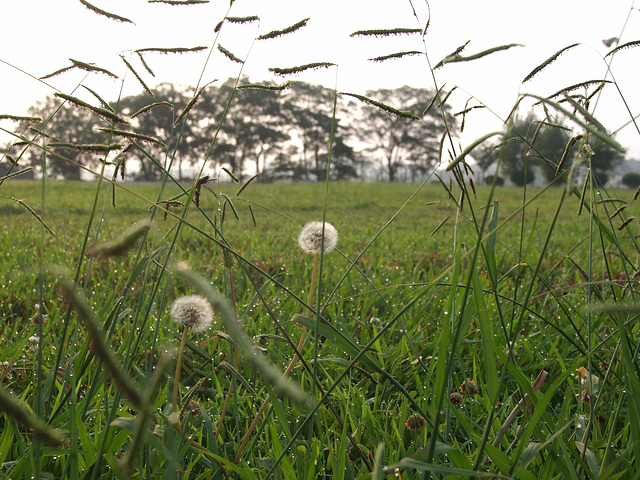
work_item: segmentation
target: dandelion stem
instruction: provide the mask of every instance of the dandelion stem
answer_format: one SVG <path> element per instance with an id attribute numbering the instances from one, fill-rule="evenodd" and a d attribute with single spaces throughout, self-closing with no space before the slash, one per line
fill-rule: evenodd
<path id="1" fill-rule="evenodd" d="M 183 351 L 185 346 L 188 333 L 189 329 L 189 325 L 185 325 L 179 349 L 176 367 L 176 369 L 173 390 L 173 397 L 172 401 L 175 413 L 177 414 L 179 412 L 177 403 L 178 399 L 179 381 Z"/>

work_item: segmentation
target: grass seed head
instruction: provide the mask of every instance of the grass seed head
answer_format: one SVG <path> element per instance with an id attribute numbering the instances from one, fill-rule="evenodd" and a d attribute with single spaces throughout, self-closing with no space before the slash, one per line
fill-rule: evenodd
<path id="1" fill-rule="evenodd" d="M 213 319 L 213 309 L 206 299 L 198 295 L 187 295 L 179 298 L 175 300 L 171 308 L 171 315 L 173 320 L 186 326 L 195 332 L 204 332 L 211 326 Z"/>
<path id="2" fill-rule="evenodd" d="M 336 247 L 338 240 L 338 233 L 334 226 L 328 223 L 324 223 L 324 245 L 323 244 L 323 223 L 318 221 L 314 221 L 306 224 L 302 229 L 298 237 L 298 243 L 300 247 L 304 252 L 312 254 L 318 254 L 324 246 L 324 249 L 324 253 L 328 253 Z"/>

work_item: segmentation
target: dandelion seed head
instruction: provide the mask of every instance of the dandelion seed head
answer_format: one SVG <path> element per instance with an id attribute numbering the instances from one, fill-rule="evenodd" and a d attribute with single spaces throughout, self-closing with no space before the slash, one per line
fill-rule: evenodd
<path id="1" fill-rule="evenodd" d="M 318 221 L 314 221 L 306 224 L 302 229 L 298 237 L 298 243 L 300 247 L 304 252 L 312 254 L 319 254 L 323 246 L 323 223 Z M 338 240 L 338 233 L 334 226 L 328 223 L 324 223 L 324 253 L 327 253 L 331 251 L 336 247 Z"/>
<path id="2" fill-rule="evenodd" d="M 213 319 L 213 309 L 206 299 L 197 295 L 188 295 L 176 299 L 171 308 L 171 315 L 175 322 L 185 325 L 195 332 L 203 332 L 211 326 Z"/>

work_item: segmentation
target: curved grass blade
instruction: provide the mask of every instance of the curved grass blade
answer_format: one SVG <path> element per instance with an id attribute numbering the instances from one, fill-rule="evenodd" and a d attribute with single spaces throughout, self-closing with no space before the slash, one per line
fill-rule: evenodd
<path id="1" fill-rule="evenodd" d="M 223 369 L 233 377 L 244 387 L 248 394 L 253 395 L 255 394 L 255 391 L 248 382 L 242 375 L 239 371 L 226 361 L 221 361 L 217 366 Z"/>
<path id="2" fill-rule="evenodd" d="M 231 52 L 225 48 L 218 44 L 217 49 L 230 60 L 236 63 L 243 64 L 244 64 L 244 61 L 237 57 Z"/>
<path id="3" fill-rule="evenodd" d="M 635 41 L 628 42 L 626 43 L 618 46 L 605 55 L 605 58 L 616 53 L 621 50 L 634 47 L 640 46 L 640 39 Z"/>
<path id="4" fill-rule="evenodd" d="M 349 37 L 365 37 L 369 36 L 378 37 L 383 37 L 399 35 L 409 35 L 418 33 L 422 33 L 422 29 L 408 28 L 395 28 L 393 29 L 378 29 L 360 30 L 352 33 Z"/>
<path id="5" fill-rule="evenodd" d="M 20 122 L 33 123 L 41 123 L 42 119 L 38 117 L 23 116 L 19 116 L 7 114 L 0 114 L 0 120 L 11 120 Z"/>
<path id="6" fill-rule="evenodd" d="M 146 70 L 151 76 L 155 78 L 155 74 L 154 73 L 149 66 L 145 60 L 143 54 L 140 52 L 136 52 L 142 64 Z"/>
<path id="7" fill-rule="evenodd" d="M 455 85 L 442 99 L 442 93 L 446 84 L 445 83 L 436 91 L 430 102 L 427 106 L 423 112 L 422 116 L 425 116 L 438 100 L 438 108 L 440 108 L 446 101 L 452 93 L 452 92 L 458 88 Z"/>
<path id="8" fill-rule="evenodd" d="M 504 135 L 504 132 L 500 131 L 494 131 L 496 132 L 491 132 L 477 139 L 473 142 L 462 152 L 446 167 L 446 171 L 451 171 L 455 167 L 461 162 L 462 162 L 467 155 L 477 146 L 481 143 L 494 136 L 499 135 Z"/>
<path id="9" fill-rule="evenodd" d="M 98 154 L 111 152 L 112 151 L 117 150 L 123 147 L 123 145 L 119 144 L 101 145 L 103 144 L 75 144 L 60 142 L 53 142 L 48 144 L 48 147 L 53 148 L 64 148 Z"/>
<path id="10" fill-rule="evenodd" d="M 492 213 L 488 224 L 489 234 L 486 241 L 485 248 L 485 256 L 489 277 L 495 289 L 496 286 L 497 276 L 497 265 L 495 252 L 496 240 L 496 232 L 498 225 L 498 205 L 499 207 L 498 199 L 495 199 L 493 204 Z"/>
<path id="11" fill-rule="evenodd" d="M 424 52 L 416 51 L 405 51 L 381 56 L 378 57 L 370 58 L 369 61 L 378 62 L 383 62 L 387 60 L 394 59 L 399 59 L 407 56 L 422 55 Z"/>
<path id="12" fill-rule="evenodd" d="M 98 244 L 89 250 L 88 255 L 93 256 L 120 256 L 125 254 L 136 246 L 138 240 L 148 233 L 151 227 L 151 222 L 147 220 L 144 220 L 135 225 L 115 239 L 101 244 Z"/>
<path id="13" fill-rule="evenodd" d="M 572 148 L 578 139 L 582 138 L 582 135 L 578 135 L 570 138 L 567 144 L 560 160 L 557 167 L 555 175 L 558 176 L 562 170 Z"/>
<path id="14" fill-rule="evenodd" d="M 546 104 L 552 107 L 580 125 L 583 128 L 603 142 L 619 152 L 624 153 L 625 149 L 607 133 L 603 126 L 588 112 L 584 108 L 580 108 L 580 112 L 584 115 L 587 120 L 586 122 L 581 118 L 558 103 L 547 98 L 544 98 L 536 95 L 528 94 L 525 96 L 529 96 L 538 100 L 542 103 Z M 594 128 L 589 124 L 592 123 L 599 128 Z"/>
<path id="15" fill-rule="evenodd" d="M 153 137 L 133 132 L 126 131 L 115 129 L 104 128 L 100 128 L 100 131 L 118 137 L 126 138 L 154 144 L 163 148 L 167 148 L 167 145 L 163 142 Z"/>
<path id="16" fill-rule="evenodd" d="M 207 46 L 197 46 L 199 47 L 184 48 L 186 47 L 164 48 L 157 48 L 153 47 L 134 50 L 137 54 L 151 52 L 165 54 L 174 54 L 172 53 L 180 54 L 184 53 L 197 52 L 207 50 Z"/>
<path id="17" fill-rule="evenodd" d="M 240 179 L 231 171 L 225 167 L 221 167 L 223 168 L 221 170 L 228 174 L 235 183 L 239 183 L 240 181 Z"/>
<path id="18" fill-rule="evenodd" d="M 1 195 L 5 198 L 9 199 L 17 203 L 29 211 L 34 218 L 53 236 L 55 236 L 53 231 L 51 229 L 35 210 L 28 205 L 27 203 L 20 199 L 15 198 L 11 196 Z M 19 172 L 11 176 L 15 176 L 25 172 L 27 169 Z M 4 180 L 7 178 L 12 178 L 9 176 L 1 178 Z"/>
<path id="19" fill-rule="evenodd" d="M 173 109 L 174 105 L 167 101 L 163 101 L 161 102 L 156 102 L 141 108 L 138 111 L 131 115 L 131 118 L 134 118 L 139 115 L 148 112 L 152 109 L 159 106 L 167 106 Z"/>
<path id="20" fill-rule="evenodd" d="M 608 83 L 614 83 L 610 81 L 602 79 L 604 80 L 591 80 L 571 85 L 560 90 L 559 90 L 547 98 L 553 98 L 558 96 L 564 94 L 574 91 L 580 88 L 584 88 L 587 89 L 588 87 L 596 85 L 601 86 Z"/>
<path id="21" fill-rule="evenodd" d="M 115 113 L 109 110 L 102 108 L 93 106 L 73 96 L 62 93 L 56 92 L 54 96 L 61 98 L 79 107 L 84 108 L 90 111 L 100 117 L 106 120 L 121 124 L 129 124 L 126 120 L 119 116 Z"/>
<path id="22" fill-rule="evenodd" d="M 229 22 L 230 23 L 241 24 L 254 22 L 259 20 L 259 17 L 255 15 L 251 16 L 241 17 L 225 17 L 225 21 Z"/>
<path id="23" fill-rule="evenodd" d="M 283 91 L 289 88 L 293 84 L 289 81 L 279 85 L 274 85 L 252 84 L 244 84 L 237 87 L 239 89 L 256 89 L 274 91 Z"/>
<path id="24" fill-rule="evenodd" d="M 292 33 L 307 25 L 309 18 L 306 18 L 292 25 L 281 30 L 275 30 L 263 35 L 257 37 L 257 40 L 264 40 L 276 38 L 285 35 Z"/>
<path id="25" fill-rule="evenodd" d="M 113 20 L 125 23 L 130 23 L 135 24 L 130 19 L 108 12 L 101 9 L 93 5 L 85 0 L 79 0 L 81 4 L 82 4 L 86 7 L 99 15 L 104 16 Z"/>
<path id="26" fill-rule="evenodd" d="M 4 411 L 9 417 L 25 425 L 33 430 L 33 434 L 50 446 L 57 446 L 63 444 L 63 435 L 57 430 L 51 429 L 43 420 L 33 414 L 24 402 L 10 393 L 0 384 L 0 411 Z"/>
<path id="27" fill-rule="evenodd" d="M 43 80 L 51 78 L 61 74 L 67 71 L 72 70 L 77 67 L 73 66 L 68 66 L 63 68 L 62 68 L 51 73 L 40 77 L 39 76 L 40 80 Z"/>
<path id="28" fill-rule="evenodd" d="M 115 112 L 115 110 L 96 92 L 88 87 L 82 84 L 83 88 L 84 88 L 88 91 L 100 102 L 103 107 L 104 108 L 113 112 Z"/>
<path id="29" fill-rule="evenodd" d="M 276 75 L 283 76 L 290 75 L 294 75 L 302 72 L 308 70 L 314 70 L 322 68 L 326 68 L 337 65 L 335 63 L 325 62 L 317 62 L 288 68 L 282 68 L 274 67 L 267 69 Z"/>
<path id="30" fill-rule="evenodd" d="M 150 96 L 153 97 L 153 93 L 130 63 L 123 57 L 125 56 L 120 55 L 120 57 L 123 61 L 127 67 L 134 75 L 141 85 L 146 93 Z"/>
<path id="31" fill-rule="evenodd" d="M 578 42 L 563 48 L 554 54 L 541 64 L 534 68 L 525 78 L 522 83 L 524 83 L 528 81 L 549 65 L 555 61 L 558 57 L 568 50 L 577 46 Z"/>
<path id="32" fill-rule="evenodd" d="M 384 480 L 387 476 L 383 472 L 384 448 L 384 443 L 380 442 L 377 447 L 375 452 L 374 463 L 374 468 L 371 474 L 371 480 Z"/>
<path id="33" fill-rule="evenodd" d="M 494 404 L 497 399 L 499 388 L 499 383 L 494 352 L 493 330 L 489 313 L 484 297 L 484 291 L 481 284 L 477 270 L 474 267 L 470 273 L 471 279 L 472 292 L 477 313 L 482 345 L 483 359 L 485 377 L 490 404 Z M 497 213 L 497 209 L 493 211 Z"/>
<path id="34" fill-rule="evenodd" d="M 118 359 L 106 343 L 105 337 L 98 325 L 98 320 L 82 294 L 70 281 L 66 280 L 62 284 L 63 289 L 70 302 L 73 304 L 79 315 L 82 319 L 89 338 L 90 338 L 93 352 L 102 360 L 105 367 L 114 379 L 117 386 L 131 401 L 136 407 L 142 410 L 144 407 L 141 394 L 135 387 L 124 370 Z"/>
<path id="35" fill-rule="evenodd" d="M 103 68 L 97 66 L 93 64 L 91 64 L 70 58 L 69 60 L 73 63 L 73 66 L 82 70 L 89 72 L 93 72 L 102 73 L 110 77 L 117 79 L 117 75 L 116 75 L 109 71 Z"/>
<path id="36" fill-rule="evenodd" d="M 29 172 L 35 170 L 35 167 L 28 167 L 16 172 L 10 173 L 4 176 L 0 177 L 0 184 L 6 180 L 10 179 Z"/>
<path id="37" fill-rule="evenodd" d="M 183 119 L 193 107 L 196 103 L 198 99 L 205 89 L 214 82 L 217 80 L 213 80 L 213 81 L 208 83 L 199 89 L 196 93 L 191 99 L 177 118 L 174 123 L 175 128 Z"/>
<path id="38" fill-rule="evenodd" d="M 252 182 L 257 178 L 259 174 L 255 174 L 244 183 L 238 191 L 235 196 L 236 198 L 240 196 L 240 195 L 250 184 Z"/>
<path id="39" fill-rule="evenodd" d="M 340 92 L 340 95 L 350 96 L 359 100 L 364 103 L 374 106 L 383 110 L 389 113 L 402 118 L 413 120 L 418 120 L 421 118 L 414 114 L 409 111 L 401 111 L 383 103 L 361 95 L 343 92 Z"/>
<path id="40" fill-rule="evenodd" d="M 464 62 L 475 60 L 489 55 L 493 53 L 510 49 L 514 47 L 524 46 L 520 44 L 507 44 L 488 49 L 475 54 L 467 56 L 461 56 L 459 53 L 446 57 L 437 64 L 434 68 L 435 69 L 449 63 Z"/>

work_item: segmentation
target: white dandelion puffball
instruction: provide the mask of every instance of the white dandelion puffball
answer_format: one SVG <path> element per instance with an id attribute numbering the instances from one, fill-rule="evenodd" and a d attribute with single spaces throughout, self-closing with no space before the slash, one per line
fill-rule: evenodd
<path id="1" fill-rule="evenodd" d="M 314 221 L 306 224 L 302 229 L 298 237 L 298 243 L 300 247 L 304 252 L 312 254 L 319 254 L 323 245 L 322 243 L 323 223 L 318 221 Z M 338 233 L 334 226 L 328 223 L 324 223 L 324 253 L 327 253 L 331 251 L 336 247 L 338 240 Z"/>
<path id="2" fill-rule="evenodd" d="M 206 299 L 197 295 L 188 295 L 176 299 L 171 308 L 171 315 L 174 321 L 185 325 L 195 332 L 203 332 L 211 326 L 213 319 L 213 309 Z"/>

